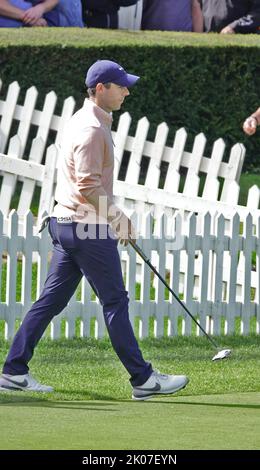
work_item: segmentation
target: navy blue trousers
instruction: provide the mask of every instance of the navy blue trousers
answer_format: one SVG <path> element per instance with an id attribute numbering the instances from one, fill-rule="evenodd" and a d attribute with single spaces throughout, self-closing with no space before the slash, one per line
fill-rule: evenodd
<path id="1" fill-rule="evenodd" d="M 117 248 L 117 241 L 111 237 L 104 238 L 108 230 L 108 226 L 85 226 L 81 225 L 80 238 L 76 222 L 63 224 L 57 223 L 57 218 L 51 218 L 49 225 L 49 230 L 53 243 L 53 254 L 47 278 L 42 292 L 39 298 L 33 305 L 25 317 L 15 337 L 3 368 L 3 373 L 15 375 L 25 374 L 29 371 L 28 364 L 33 355 L 34 349 L 52 318 L 63 310 L 72 296 L 82 277 L 85 276 L 97 295 L 103 308 L 104 318 L 113 347 L 122 363 L 130 374 L 130 381 L 133 386 L 142 385 L 150 376 L 153 370 L 151 364 L 144 361 L 136 339 L 129 319 L 128 308 L 129 298 L 123 282 L 120 259 Z M 83 229 L 92 229 L 92 237 L 83 239 L 82 235 Z M 96 237 L 93 236 L 94 230 L 97 230 Z"/>

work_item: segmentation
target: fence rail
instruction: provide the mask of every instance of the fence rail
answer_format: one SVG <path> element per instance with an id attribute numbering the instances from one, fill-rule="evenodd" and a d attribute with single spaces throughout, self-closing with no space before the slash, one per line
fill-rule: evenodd
<path id="1" fill-rule="evenodd" d="M 237 213 L 231 220 L 231 229 L 228 236 L 225 232 L 225 219 L 223 215 L 218 215 L 216 228 L 211 229 L 217 220 L 208 213 L 204 215 L 202 233 L 198 235 L 197 230 L 198 218 L 194 213 L 188 217 L 188 232 L 183 233 L 182 228 L 184 219 L 182 214 L 177 214 L 173 220 L 164 215 L 155 221 L 150 214 L 142 216 L 142 233 L 138 241 L 143 250 L 177 294 L 181 295 L 186 305 L 208 332 L 218 335 L 222 333 L 231 334 L 236 330 L 244 335 L 250 332 L 260 333 L 260 305 L 259 301 L 260 283 L 259 267 L 260 253 L 259 235 L 260 219 L 255 231 L 250 213 L 246 218 L 244 234 L 240 234 L 240 219 Z M 34 269 L 33 256 L 37 253 L 37 298 L 46 279 L 51 243 L 47 230 L 38 235 L 33 232 L 33 218 L 30 212 L 25 217 L 23 235 L 18 234 L 18 214 L 13 210 L 8 219 L 8 232 L 3 234 L 3 215 L 0 216 L 0 253 L 1 273 L 0 332 L 10 339 L 14 336 L 16 327 L 32 304 L 32 280 Z M 201 334 L 171 295 L 168 296 L 163 285 L 151 276 L 149 268 L 134 251 L 131 247 L 120 248 L 123 269 L 130 298 L 130 317 L 133 325 L 139 324 L 139 337 L 145 337 L 151 334 L 152 323 L 155 337 L 181 335 Z M 55 339 L 61 337 L 63 320 L 66 324 L 65 336 L 70 338 L 74 336 L 80 323 L 80 336 L 91 336 L 91 322 L 95 322 L 95 337 L 104 337 L 105 329 L 101 307 L 85 278 L 63 313 L 54 319 L 51 326 L 51 338 Z M 136 293 L 137 281 L 139 281 L 140 294 Z M 166 258 L 172 261 L 166 267 Z M 136 273 L 140 267 L 139 279 Z M 6 325 L 3 333 L 2 323 Z M 187 230 L 187 219 L 185 225 Z"/>

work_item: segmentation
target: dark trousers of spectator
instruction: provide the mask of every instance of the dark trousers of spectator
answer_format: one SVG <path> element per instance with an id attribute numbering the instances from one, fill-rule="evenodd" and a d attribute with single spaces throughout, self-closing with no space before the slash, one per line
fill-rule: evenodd
<path id="1" fill-rule="evenodd" d="M 39 299 L 35 302 L 25 317 L 15 337 L 3 369 L 3 373 L 14 375 L 22 375 L 28 373 L 28 363 L 32 357 L 34 349 L 51 320 L 64 309 L 75 291 L 82 277 L 85 276 L 98 296 L 102 306 L 105 321 L 113 347 L 122 363 L 130 374 L 130 381 L 133 386 L 142 385 L 150 376 L 153 370 L 151 364 L 144 361 L 136 339 L 129 319 L 128 308 L 129 298 L 123 282 L 120 259 L 117 247 L 117 240 L 108 235 L 108 225 L 80 225 L 74 222 L 68 223 L 58 223 L 56 218 L 50 218 L 49 231 L 53 241 L 53 254 L 47 278 L 42 292 Z M 91 235 L 85 239 L 84 231 L 88 231 Z"/>
<path id="2" fill-rule="evenodd" d="M 108 14 L 104 13 L 94 12 L 90 11 L 86 10 L 88 11 L 83 12 L 83 19 L 84 23 L 87 27 L 98 28 L 104 28 L 117 29 L 118 27 L 118 14 L 117 12 Z"/>

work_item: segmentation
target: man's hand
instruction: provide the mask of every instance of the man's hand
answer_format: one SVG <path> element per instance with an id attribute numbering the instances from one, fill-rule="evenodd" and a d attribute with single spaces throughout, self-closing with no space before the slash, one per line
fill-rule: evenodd
<path id="1" fill-rule="evenodd" d="M 245 121 L 243 125 L 243 129 L 245 133 L 249 135 L 253 135 L 256 131 L 257 125 L 257 120 L 255 117 L 249 116 Z"/>
<path id="2" fill-rule="evenodd" d="M 44 27 L 48 26 L 47 22 L 44 18 L 40 18 L 33 26 Z"/>
<path id="3" fill-rule="evenodd" d="M 225 27 L 219 32 L 222 34 L 235 34 L 235 32 L 229 25 Z"/>
<path id="4" fill-rule="evenodd" d="M 136 236 L 135 231 L 130 219 L 122 212 L 121 213 L 119 217 L 115 217 L 111 222 L 111 227 L 114 233 L 122 245 L 126 247 L 129 242 L 129 238 L 135 242 L 136 240 Z"/>
<path id="5" fill-rule="evenodd" d="M 30 8 L 24 12 L 24 14 L 22 20 L 24 24 L 32 26 L 35 26 L 39 19 L 41 19 L 45 11 L 43 5 L 41 4 L 39 4 L 35 6 Z"/>

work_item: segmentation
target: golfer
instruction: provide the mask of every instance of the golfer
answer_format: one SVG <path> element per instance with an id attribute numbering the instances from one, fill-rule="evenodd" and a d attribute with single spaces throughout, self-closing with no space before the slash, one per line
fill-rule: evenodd
<path id="1" fill-rule="evenodd" d="M 131 222 L 122 211 L 114 205 L 112 192 L 114 159 L 113 142 L 111 134 L 112 112 L 120 109 L 126 97 L 130 94 L 128 88 L 134 86 L 139 77 L 126 72 L 122 66 L 109 60 L 98 60 L 87 71 L 86 82 L 89 98 L 85 100 L 83 107 L 73 115 L 67 125 L 60 157 L 55 198 L 57 203 L 48 226 L 53 243 L 53 254 L 47 278 L 42 293 L 25 317 L 21 326 L 16 335 L 3 368 L 3 373 L 0 379 L 0 391 L 22 390 L 44 392 L 51 392 L 53 388 L 37 382 L 29 372 L 28 363 L 33 355 L 34 349 L 51 320 L 65 308 L 83 276 L 86 277 L 99 299 L 102 306 L 105 321 L 113 347 L 120 360 L 130 375 L 130 382 L 133 388 L 132 399 L 143 400 L 157 394 L 167 394 L 176 392 L 186 386 L 188 380 L 187 376 L 164 375 L 153 370 L 152 365 L 144 360 L 133 331 L 129 318 L 128 307 L 129 299 L 123 283 L 120 260 L 117 248 L 118 240 L 125 245 L 135 237 Z"/>
<path id="2" fill-rule="evenodd" d="M 249 135 L 253 135 L 256 131 L 258 125 L 259 127 L 260 123 L 260 108 L 258 108 L 255 112 L 246 119 L 243 124 L 243 129 L 245 133 Z"/>

